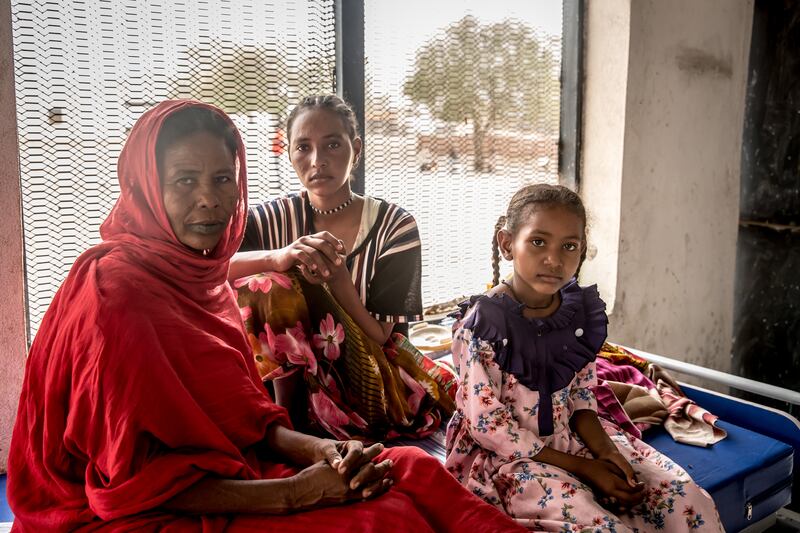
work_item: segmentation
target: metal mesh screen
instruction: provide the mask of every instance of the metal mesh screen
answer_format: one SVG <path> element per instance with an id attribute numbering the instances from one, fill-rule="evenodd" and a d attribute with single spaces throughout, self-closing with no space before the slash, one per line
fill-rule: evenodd
<path id="1" fill-rule="evenodd" d="M 495 1 L 453 0 L 389 2 L 382 0 L 365 1 L 365 85 L 366 192 L 397 202 L 416 217 L 423 241 L 423 301 L 428 306 L 482 291 L 491 280 L 491 238 L 496 220 L 503 213 L 513 192 L 527 182 L 558 182 L 558 156 L 562 1 L 558 0 Z"/>
<path id="2" fill-rule="evenodd" d="M 78 254 L 99 240 L 98 228 L 117 196 L 116 161 L 127 134 L 136 119 L 153 104 L 170 97 L 192 97 L 219 105 L 231 114 L 245 138 L 251 203 L 296 190 L 296 179 L 287 158 L 282 153 L 280 126 L 291 104 L 305 94 L 332 90 L 335 58 L 334 0 L 294 0 L 290 2 L 269 2 L 262 0 L 159 0 L 73 0 L 69 2 L 12 0 L 16 87 L 21 163 L 24 229 L 31 336 L 35 333 L 47 306 Z"/>

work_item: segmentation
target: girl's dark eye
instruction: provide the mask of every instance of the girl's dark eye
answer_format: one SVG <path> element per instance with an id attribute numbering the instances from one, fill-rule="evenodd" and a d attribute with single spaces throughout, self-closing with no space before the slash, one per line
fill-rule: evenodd
<path id="1" fill-rule="evenodd" d="M 579 247 L 578 247 L 577 243 L 565 243 L 563 247 L 564 247 L 565 250 L 570 251 L 577 251 Z"/>
<path id="2" fill-rule="evenodd" d="M 534 239 L 530 242 L 536 247 L 541 247 L 545 245 L 545 241 L 542 239 Z"/>

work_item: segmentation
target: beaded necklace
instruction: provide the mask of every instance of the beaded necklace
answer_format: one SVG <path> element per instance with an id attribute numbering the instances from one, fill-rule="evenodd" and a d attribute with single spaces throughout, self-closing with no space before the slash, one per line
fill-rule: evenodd
<path id="1" fill-rule="evenodd" d="M 344 209 L 349 206 L 352 202 L 354 198 L 354 194 L 351 192 L 350 196 L 345 202 L 338 206 L 327 210 L 321 210 L 317 208 L 309 201 L 309 205 L 311 209 L 315 214 L 322 215 L 329 215 L 340 211 Z"/>

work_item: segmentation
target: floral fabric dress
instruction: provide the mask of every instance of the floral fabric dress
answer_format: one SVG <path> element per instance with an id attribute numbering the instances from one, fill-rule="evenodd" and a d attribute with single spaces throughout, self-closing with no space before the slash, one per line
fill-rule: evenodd
<path id="1" fill-rule="evenodd" d="M 565 470 L 533 459 L 546 446 L 571 455 L 591 457 L 591 453 L 568 425 L 573 412 L 583 409 L 596 410 L 596 402 L 590 388 L 597 384 L 594 357 L 605 339 L 607 319 L 595 286 L 582 289 L 574 281 L 561 290 L 562 305 L 552 316 L 541 319 L 524 318 L 521 305 L 505 294 L 476 297 L 462 307 L 462 318 L 456 325 L 452 352 L 461 381 L 456 397 L 457 409 L 448 427 L 446 468 L 470 491 L 504 511 L 529 529 L 549 531 L 723 531 L 715 505 L 709 495 L 692 481 L 689 475 L 669 458 L 605 420 L 600 422 L 624 457 L 630 461 L 638 479 L 646 483 L 646 500 L 627 515 L 618 516 L 598 503 L 591 488 Z"/>
<path id="2" fill-rule="evenodd" d="M 424 356 L 402 334 L 394 333 L 382 347 L 371 340 L 323 287 L 307 283 L 298 272 L 286 273 L 269 272 L 234 281 L 239 306 L 260 375 L 266 382 L 293 373 L 301 373 L 305 386 L 306 415 L 295 422 L 308 431 L 340 439 L 383 440 L 397 437 L 422 438 L 435 432 L 454 410 L 455 378 L 450 369 Z"/>

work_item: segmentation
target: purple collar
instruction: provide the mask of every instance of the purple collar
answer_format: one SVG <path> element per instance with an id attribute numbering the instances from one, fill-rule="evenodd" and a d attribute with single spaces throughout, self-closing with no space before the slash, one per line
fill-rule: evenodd
<path id="1" fill-rule="evenodd" d="M 552 315 L 541 318 L 528 318 L 523 315 L 524 306 L 506 294 L 474 296 L 460 305 L 461 310 L 454 315 L 459 319 L 464 318 L 461 327 L 472 331 L 474 337 L 493 345 L 496 361 L 503 371 L 512 374 L 525 386 L 540 393 L 540 404 L 538 413 L 539 431 L 544 437 L 553 433 L 552 393 L 569 385 L 576 373 L 593 360 L 606 338 L 608 321 L 605 311 L 606 304 L 600 299 L 596 285 L 582 289 L 574 279 L 560 290 L 561 304 Z"/>

